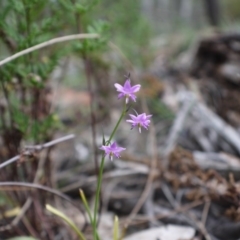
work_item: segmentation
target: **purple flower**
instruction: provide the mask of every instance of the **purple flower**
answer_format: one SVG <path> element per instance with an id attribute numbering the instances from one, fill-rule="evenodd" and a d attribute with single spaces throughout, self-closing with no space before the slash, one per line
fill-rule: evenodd
<path id="1" fill-rule="evenodd" d="M 128 78 L 124 84 L 124 86 L 120 85 L 121 84 L 115 83 L 114 85 L 118 92 L 120 92 L 118 96 L 119 99 L 125 97 L 126 99 L 126 105 L 129 101 L 129 97 L 130 98 L 135 102 L 136 102 L 136 98 L 135 93 L 139 91 L 141 86 L 141 85 L 137 84 L 139 85 L 131 86 L 130 79 Z"/>
<path id="2" fill-rule="evenodd" d="M 109 146 L 103 146 L 99 148 L 104 151 L 105 151 L 105 153 L 107 156 L 108 154 L 111 161 L 112 161 L 113 157 L 113 155 L 118 158 L 120 157 L 120 152 L 126 149 L 127 148 L 124 148 L 117 146 L 116 142 L 114 142 Z"/>
<path id="3" fill-rule="evenodd" d="M 133 127 L 138 126 L 140 134 L 141 132 L 141 127 L 145 127 L 143 128 L 148 129 L 149 123 L 150 125 L 150 121 L 149 119 L 153 116 L 151 115 L 146 115 L 146 113 L 141 113 L 143 114 L 137 114 L 136 116 L 131 114 L 128 115 L 132 118 L 128 120 L 126 120 L 126 121 L 132 124 L 132 128 L 135 128 Z"/>

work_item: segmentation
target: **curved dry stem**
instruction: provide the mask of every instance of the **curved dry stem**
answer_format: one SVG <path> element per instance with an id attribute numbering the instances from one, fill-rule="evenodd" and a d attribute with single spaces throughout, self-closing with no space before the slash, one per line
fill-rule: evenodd
<path id="1" fill-rule="evenodd" d="M 57 190 L 39 184 L 22 182 L 12 182 L 8 181 L 10 182 L 0 182 L 0 190 L 5 190 L 15 191 L 20 190 L 15 187 L 26 188 L 36 189 L 48 192 L 57 196 L 69 202 L 70 203 L 80 211 L 83 215 L 85 219 L 85 222 L 87 222 L 86 219 L 86 215 L 85 217 L 84 211 L 75 204 L 73 202 L 68 196 L 62 193 Z M 10 190 L 9 188 L 10 186 Z"/>
<path id="2" fill-rule="evenodd" d="M 99 35 L 97 34 L 74 34 L 72 35 L 71 35 L 55 38 L 39 44 L 19 52 L 11 56 L 4 59 L 5 60 L 0 61 L 0 66 L 1 66 L 13 60 L 29 53 L 45 47 L 58 43 L 72 40 L 81 39 L 90 39 L 99 38 Z"/>

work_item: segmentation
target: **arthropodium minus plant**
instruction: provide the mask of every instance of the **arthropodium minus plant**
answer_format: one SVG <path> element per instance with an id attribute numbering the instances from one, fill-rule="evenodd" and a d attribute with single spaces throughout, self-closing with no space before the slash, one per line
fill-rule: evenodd
<path id="1" fill-rule="evenodd" d="M 93 240 L 101 240 L 97 230 L 97 216 L 99 205 L 99 200 L 102 182 L 103 173 L 105 157 L 108 156 L 112 162 L 114 156 L 118 158 L 120 157 L 120 153 L 127 148 L 119 147 L 115 141 L 111 145 L 111 140 L 112 140 L 121 121 L 125 115 L 127 111 L 126 106 L 130 97 L 134 101 L 136 101 L 135 93 L 140 89 L 141 85 L 131 86 L 130 81 L 130 75 L 129 75 L 124 85 L 122 86 L 116 83 L 115 86 L 118 92 L 121 92 L 118 97 L 120 98 L 125 97 L 126 100 L 120 117 L 108 140 L 107 141 L 103 140 L 103 145 L 99 148 L 104 151 L 101 161 L 98 177 L 96 195 L 95 199 L 93 217 L 89 205 L 82 190 L 80 190 L 80 195 L 86 210 L 89 217 L 90 223 L 93 229 Z M 132 124 L 132 128 L 136 126 L 139 128 L 139 132 L 141 133 L 141 127 L 148 129 L 152 115 L 148 115 L 145 113 L 140 114 L 136 113 L 136 116 L 131 114 L 129 116 L 132 118 L 126 121 Z M 70 220 L 64 215 L 56 209 L 52 208 L 51 206 L 47 206 L 48 210 L 57 215 L 67 222 L 78 235 L 80 240 L 85 240 L 85 236 L 78 230 L 74 223 Z M 114 225 L 114 235 L 113 240 L 117 240 L 119 232 L 118 229 L 118 221 L 115 216 Z"/>
<path id="2" fill-rule="evenodd" d="M 82 190 L 80 190 L 80 195 L 83 202 L 85 208 L 89 217 L 90 223 L 92 225 L 93 233 L 93 240 L 100 240 L 100 238 L 97 229 L 97 216 L 99 204 L 99 200 L 102 182 L 103 173 L 105 157 L 108 155 L 111 161 L 113 160 L 113 156 L 119 158 L 122 151 L 126 149 L 122 147 L 118 146 L 116 142 L 110 143 L 114 136 L 120 123 L 125 115 L 127 111 L 126 106 L 130 97 L 134 101 L 136 101 L 135 93 L 139 91 L 141 85 L 131 86 L 130 81 L 130 75 L 129 75 L 124 85 L 122 86 L 116 82 L 115 86 L 118 92 L 122 92 L 118 96 L 119 99 L 125 97 L 126 101 L 124 103 L 123 109 L 121 115 L 118 120 L 107 142 L 103 137 L 103 145 L 99 148 L 104 151 L 101 161 L 98 177 L 96 194 L 94 206 L 93 217 L 89 205 Z M 126 121 L 132 124 L 132 128 L 136 126 L 139 128 L 139 132 L 141 132 L 141 127 L 148 129 L 152 115 L 147 115 L 146 113 L 138 114 L 136 111 L 136 116 L 131 114 L 128 116 L 132 117 Z M 66 218 L 63 214 L 58 212 L 56 209 L 52 209 L 52 212 L 64 219 L 74 230 L 78 235 L 80 240 L 85 240 L 84 235 L 78 231 L 74 224 Z M 115 217 L 114 226 L 114 240 L 117 240 L 119 232 L 118 229 L 118 221 Z"/>
<path id="3" fill-rule="evenodd" d="M 101 146 L 100 149 L 104 151 L 101 162 L 100 169 L 98 177 L 97 189 L 96 194 L 94 212 L 93 224 L 94 236 L 94 240 L 99 240 L 99 237 L 97 231 L 97 219 L 96 219 L 98 208 L 100 192 L 102 181 L 103 170 L 104 166 L 105 156 L 108 155 L 110 159 L 111 160 L 112 160 L 114 156 L 118 158 L 120 157 L 120 152 L 126 149 L 122 147 L 118 146 L 116 142 L 111 143 L 111 141 L 121 121 L 127 112 L 126 107 L 129 101 L 129 98 L 136 102 L 136 97 L 135 93 L 139 91 L 141 87 L 140 83 L 134 86 L 131 86 L 130 79 L 130 74 L 129 74 L 123 86 L 117 83 L 114 84 L 116 90 L 121 93 L 118 96 L 119 99 L 125 97 L 125 101 L 121 116 L 120 117 L 109 139 Z M 146 113 L 142 113 L 142 114 L 134 116 L 135 115 L 130 114 L 131 120 L 126 121 L 132 124 L 132 128 L 136 126 L 138 126 L 139 130 L 140 133 L 141 131 L 141 127 L 148 129 L 152 115 L 147 115 Z"/>

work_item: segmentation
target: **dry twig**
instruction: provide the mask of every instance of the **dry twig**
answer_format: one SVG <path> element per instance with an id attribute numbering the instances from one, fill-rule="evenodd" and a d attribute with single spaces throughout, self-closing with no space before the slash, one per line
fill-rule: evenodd
<path id="1" fill-rule="evenodd" d="M 211 128 L 215 129 L 219 135 L 220 135 L 230 143 L 240 154 L 240 136 L 238 132 L 232 127 L 224 121 L 217 115 L 212 111 L 204 105 L 202 103 L 198 102 L 195 107 L 196 111 L 193 113 L 197 116 L 196 117 L 200 119 L 204 122 Z"/>
<path id="2" fill-rule="evenodd" d="M 190 210 L 191 209 L 201 205 L 205 203 L 205 202 L 201 200 L 202 201 L 198 201 L 185 205 L 186 206 L 181 206 L 177 208 L 173 211 L 167 214 L 157 214 L 155 215 L 155 219 L 160 220 L 166 218 L 168 218 L 180 213 L 183 213 Z M 152 220 L 151 216 L 150 218 L 146 216 L 142 216 L 136 215 L 133 220 L 135 220 L 128 225 L 136 225 L 144 223 Z M 125 221 L 124 220 L 120 223 L 123 224 L 124 224 Z"/>
<path id="3" fill-rule="evenodd" d="M 14 157 L 6 161 L 1 164 L 0 165 L 0 169 L 6 167 L 6 166 L 11 164 L 15 162 L 21 158 L 23 156 L 30 156 L 33 152 L 34 151 L 40 151 L 45 148 L 48 148 L 61 142 L 66 141 L 75 137 L 74 133 L 69 135 L 56 139 L 47 143 L 41 144 L 43 145 L 28 146 L 25 148 L 29 150 L 26 150 L 21 154 Z"/>
<path id="4" fill-rule="evenodd" d="M 73 34 L 75 35 L 70 35 L 56 38 L 52 39 L 34 46 L 19 52 L 9 57 L 4 59 L 5 60 L 0 61 L 0 66 L 1 66 L 13 60 L 29 53 L 48 46 L 58 43 L 72 40 L 81 39 L 90 39 L 99 38 L 99 35 L 97 34 Z"/>
<path id="5" fill-rule="evenodd" d="M 168 157 L 171 152 L 174 148 L 175 147 L 178 136 L 183 127 L 187 116 L 189 112 L 195 103 L 197 101 L 191 97 L 185 97 L 181 108 L 178 113 L 171 130 L 166 142 L 165 151 L 164 149 L 163 154 L 165 161 L 165 167 L 167 167 L 168 163 Z"/>

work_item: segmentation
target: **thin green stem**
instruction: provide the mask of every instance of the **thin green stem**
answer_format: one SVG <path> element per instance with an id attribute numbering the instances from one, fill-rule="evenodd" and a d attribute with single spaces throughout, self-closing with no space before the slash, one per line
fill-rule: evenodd
<path id="1" fill-rule="evenodd" d="M 94 212 L 94 217 L 93 221 L 94 227 L 93 225 L 94 235 L 94 240 L 99 240 L 99 238 L 97 234 L 97 215 L 99 203 L 99 200 L 101 188 L 103 172 L 104 166 L 105 156 L 103 156 L 101 160 L 101 162 L 99 174 L 97 184 L 97 188 L 95 201 Z"/>
<path id="2" fill-rule="evenodd" d="M 102 181 L 104 166 L 105 157 L 103 154 L 101 161 L 100 167 L 97 184 L 97 188 L 95 200 L 94 209 L 93 227 L 94 233 L 94 240 L 100 240 L 97 231 L 97 215 L 99 204 L 100 193 L 101 189 Z M 117 130 L 121 121 L 125 115 L 126 113 L 126 103 L 124 103 L 124 106 L 120 117 L 111 134 L 107 142 L 106 141 L 106 145 L 109 145 Z"/>
<path id="3" fill-rule="evenodd" d="M 124 103 L 124 105 L 122 113 L 113 131 L 110 136 L 109 140 L 107 141 L 107 145 L 109 145 L 111 141 L 114 136 L 117 129 L 121 121 L 125 115 L 126 113 L 126 103 Z"/>

